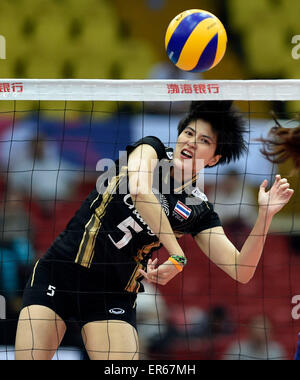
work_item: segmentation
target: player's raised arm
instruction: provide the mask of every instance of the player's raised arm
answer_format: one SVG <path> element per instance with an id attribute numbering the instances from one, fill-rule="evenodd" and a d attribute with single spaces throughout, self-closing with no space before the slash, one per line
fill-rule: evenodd
<path id="1" fill-rule="evenodd" d="M 280 211 L 288 202 L 293 194 L 293 190 L 289 188 L 289 184 L 285 178 L 281 179 L 280 175 L 277 175 L 274 183 L 270 191 L 266 192 L 267 183 L 266 179 L 261 185 L 258 198 L 259 210 L 257 220 L 254 227 L 245 242 L 240 253 L 234 246 L 225 234 L 222 227 L 217 227 L 203 231 L 196 236 L 195 240 L 200 248 L 209 258 L 213 262 L 235 280 L 245 284 L 249 282 L 253 276 L 255 272 L 262 254 L 267 234 L 274 215 Z"/>
<path id="2" fill-rule="evenodd" d="M 184 254 L 175 236 L 168 219 L 160 203 L 152 191 L 153 177 L 154 170 L 158 162 L 157 154 L 155 150 L 151 145 L 144 144 L 137 147 L 130 155 L 128 161 L 129 190 L 134 204 L 137 210 L 141 216 L 170 254 L 184 256 Z"/>
<path id="3" fill-rule="evenodd" d="M 160 203 L 154 194 L 152 188 L 154 170 L 158 162 L 157 154 L 154 148 L 146 143 L 137 147 L 130 155 L 128 161 L 128 168 L 129 188 L 132 200 L 137 210 L 141 216 L 170 254 L 182 257 L 185 257 L 184 253 L 179 245 L 172 229 L 169 221 Z M 178 274 L 182 268 L 178 262 L 174 265 L 168 261 L 156 268 L 157 261 L 148 260 L 147 271 L 140 270 L 140 273 L 149 281 L 165 284 Z"/>

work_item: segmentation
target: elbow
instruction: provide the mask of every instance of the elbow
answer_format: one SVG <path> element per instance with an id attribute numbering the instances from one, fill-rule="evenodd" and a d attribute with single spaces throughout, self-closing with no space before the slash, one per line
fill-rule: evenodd
<path id="1" fill-rule="evenodd" d="M 139 201 L 143 201 L 144 197 L 150 194 L 150 190 L 142 187 L 135 187 L 137 188 L 130 189 L 130 195 L 134 203 L 138 202 Z"/>
<path id="2" fill-rule="evenodd" d="M 247 278 L 249 279 L 237 279 L 237 280 L 240 284 L 244 285 L 248 284 L 251 280 L 251 278 Z"/>
<path id="3" fill-rule="evenodd" d="M 130 189 L 130 194 L 132 202 L 134 206 L 134 207 L 138 207 L 140 205 L 147 203 L 149 203 L 149 199 L 148 195 L 150 194 L 150 191 L 144 188 L 133 188 L 135 189 Z"/>
<path id="4" fill-rule="evenodd" d="M 133 200 L 133 201 L 137 199 L 141 199 L 146 196 L 152 193 L 152 188 L 146 183 L 139 180 L 140 181 L 136 180 L 135 181 L 131 180 L 130 182 L 129 180 L 129 191 L 130 195 Z"/>
<path id="5" fill-rule="evenodd" d="M 254 275 L 249 275 L 245 276 L 241 276 L 236 278 L 236 281 L 243 285 L 246 285 L 247 284 L 252 280 L 253 276 Z"/>
<path id="6" fill-rule="evenodd" d="M 237 269 L 233 272 L 229 273 L 232 279 L 233 279 L 240 284 L 245 285 L 249 283 L 252 279 L 254 275 L 255 272 L 251 271 L 245 271 L 245 270 L 240 268 L 240 270 L 237 270 Z"/>
<path id="7" fill-rule="evenodd" d="M 256 270 L 256 267 L 251 266 L 240 265 L 236 265 L 234 270 L 231 271 L 231 276 L 234 280 L 243 285 L 245 285 L 249 283 L 253 278 L 255 274 Z"/>

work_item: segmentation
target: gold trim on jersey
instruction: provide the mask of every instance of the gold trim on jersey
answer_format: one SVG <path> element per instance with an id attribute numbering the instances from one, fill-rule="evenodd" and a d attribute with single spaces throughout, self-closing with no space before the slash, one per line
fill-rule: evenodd
<path id="1" fill-rule="evenodd" d="M 36 269 L 38 264 L 40 260 L 38 260 L 35 264 L 33 270 L 32 278 L 31 283 L 31 287 L 33 287 L 35 276 Z"/>
<path id="2" fill-rule="evenodd" d="M 175 193 L 181 193 L 182 191 L 183 190 L 190 185 L 195 183 L 196 182 L 198 178 L 198 174 L 197 174 L 193 176 L 189 181 L 184 183 L 183 185 L 176 188 L 174 190 Z"/>
<path id="3" fill-rule="evenodd" d="M 176 188 L 174 188 L 174 192 L 177 193 L 182 193 L 182 189 L 183 190 L 187 187 L 192 184 L 195 184 L 197 182 L 199 174 L 195 174 L 189 181 L 184 183 L 183 185 L 179 186 Z M 164 178 L 164 183 L 167 184 L 170 176 L 170 173 L 167 173 Z"/>
<path id="4" fill-rule="evenodd" d="M 98 200 L 100 196 L 100 194 L 98 194 L 96 198 L 94 200 L 90 206 L 91 209 L 93 206 Z"/>
<path id="5" fill-rule="evenodd" d="M 145 253 L 147 256 L 152 249 L 160 246 L 161 245 L 160 241 L 156 241 L 158 242 L 153 242 L 149 244 L 144 246 L 139 250 L 137 256 L 133 258 L 137 263 L 137 264 L 125 288 L 126 291 L 131 292 L 138 292 L 140 287 L 140 283 L 136 280 L 143 275 L 139 274 L 139 269 L 143 269 L 143 265 L 141 263 L 142 258 L 143 260 Z"/>
<path id="6" fill-rule="evenodd" d="M 113 178 L 112 179 L 102 197 L 101 205 L 97 208 L 95 210 L 91 217 L 85 226 L 85 231 L 83 235 L 75 261 L 77 263 L 85 267 L 90 268 L 92 261 L 94 257 L 96 239 L 102 224 L 102 219 L 106 212 L 107 207 L 111 201 L 115 192 L 119 185 L 120 181 L 126 174 L 124 172 Z"/>

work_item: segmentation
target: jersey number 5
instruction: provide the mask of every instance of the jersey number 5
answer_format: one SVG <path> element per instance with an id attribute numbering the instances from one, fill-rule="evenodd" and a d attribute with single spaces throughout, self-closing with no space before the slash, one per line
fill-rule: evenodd
<path id="1" fill-rule="evenodd" d="M 127 245 L 132 238 L 132 233 L 129 227 L 137 233 L 141 232 L 144 229 L 130 216 L 122 222 L 117 226 L 124 234 L 123 238 L 117 242 L 115 242 L 111 236 L 112 235 L 108 235 L 113 244 L 119 249 L 120 249 Z"/>
<path id="2" fill-rule="evenodd" d="M 53 297 L 55 293 L 56 287 L 51 285 L 50 286 L 49 284 L 48 289 L 47 295 Z"/>

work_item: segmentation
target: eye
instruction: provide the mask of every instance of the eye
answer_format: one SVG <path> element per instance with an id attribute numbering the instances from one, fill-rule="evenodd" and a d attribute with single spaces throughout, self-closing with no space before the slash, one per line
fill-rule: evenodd
<path id="1" fill-rule="evenodd" d="M 193 132 L 189 130 L 185 130 L 185 133 L 189 136 L 193 136 Z"/>
<path id="2" fill-rule="evenodd" d="M 200 140 L 200 144 L 201 143 L 205 144 L 210 145 L 210 141 L 206 138 L 202 137 Z"/>

